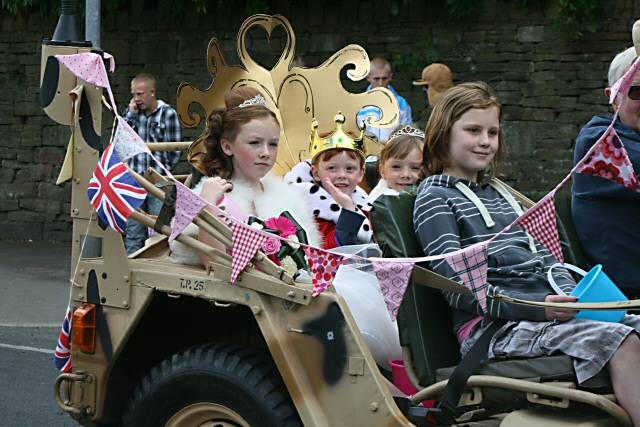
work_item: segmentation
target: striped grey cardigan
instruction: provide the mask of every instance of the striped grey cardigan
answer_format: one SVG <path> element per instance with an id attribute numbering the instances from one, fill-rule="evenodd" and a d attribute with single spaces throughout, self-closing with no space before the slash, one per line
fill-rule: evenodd
<path id="1" fill-rule="evenodd" d="M 514 207 L 489 184 L 480 184 L 445 175 L 435 175 L 427 178 L 419 187 L 414 210 L 414 228 L 425 255 L 438 255 L 451 252 L 489 239 L 514 221 L 518 217 Z M 545 247 L 531 240 L 530 236 L 520 227 L 516 226 L 493 241 L 488 247 L 488 276 L 487 307 L 489 316 L 509 320 L 546 320 L 544 309 L 510 304 L 493 298 L 497 294 L 505 294 L 513 297 L 542 302 L 547 295 L 554 293 L 545 276 L 549 268 L 556 260 Z M 474 297 L 445 292 L 446 299 L 453 308 L 453 322 L 456 330 L 469 320 L 483 312 Z M 564 268 L 554 269 L 554 278 L 563 291 L 570 293 L 575 285 L 574 280 Z M 431 268 L 437 273 L 456 280 L 457 276 L 444 259 L 431 262 Z M 467 197 L 468 189 L 478 197 Z"/>

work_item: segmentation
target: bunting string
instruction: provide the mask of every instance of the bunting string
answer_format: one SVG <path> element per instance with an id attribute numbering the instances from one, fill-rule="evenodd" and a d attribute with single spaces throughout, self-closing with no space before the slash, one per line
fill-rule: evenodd
<path id="1" fill-rule="evenodd" d="M 613 128 L 618 116 L 617 111 L 608 129 L 558 185 L 534 205 L 522 216 L 487 240 L 447 254 L 407 258 L 366 258 L 353 254 L 342 254 L 337 250 L 331 251 L 292 241 L 283 237 L 252 228 L 230 213 L 219 209 L 185 186 L 180 186 L 175 178 L 151 152 L 148 147 L 117 112 L 103 61 L 99 55 L 90 52 L 72 55 L 56 55 L 57 59 L 79 78 L 107 90 L 119 125 L 112 140 L 122 160 L 143 152 L 149 154 L 155 162 L 178 187 L 181 194 L 183 213 L 188 220 L 180 221 L 179 227 L 172 235 L 174 239 L 183 229 L 182 222 L 189 222 L 205 207 L 210 207 L 219 217 L 226 218 L 234 233 L 232 256 L 235 250 L 239 258 L 234 257 L 232 282 L 239 274 L 267 238 L 280 240 L 302 246 L 310 259 L 316 260 L 311 270 L 320 275 L 320 264 L 324 267 L 321 281 L 316 277 L 314 293 L 318 294 L 328 287 L 336 271 L 327 271 L 325 261 L 333 268 L 348 260 L 370 262 L 387 287 L 391 272 L 402 280 L 391 280 L 394 285 L 388 286 L 387 295 L 392 295 L 389 300 L 397 299 L 396 294 L 403 293 L 404 278 L 409 276 L 413 264 L 444 259 L 451 265 L 465 285 L 473 290 L 479 302 L 486 298 L 486 290 L 481 289 L 486 281 L 486 253 L 489 244 L 516 225 L 522 226 L 558 258 L 562 259 L 555 217 L 554 197 L 556 192 L 576 173 L 586 173 L 612 180 L 636 191 L 640 191 L 639 181 L 622 143 Z M 627 100 L 627 93 L 635 75 L 640 69 L 640 57 L 612 88 L 610 103 L 618 99 L 621 105 Z M 391 314 L 395 309 L 393 301 L 389 308 Z M 116 64 L 111 57 L 111 72 Z M 612 169 L 611 165 L 617 166 L 617 172 Z"/>

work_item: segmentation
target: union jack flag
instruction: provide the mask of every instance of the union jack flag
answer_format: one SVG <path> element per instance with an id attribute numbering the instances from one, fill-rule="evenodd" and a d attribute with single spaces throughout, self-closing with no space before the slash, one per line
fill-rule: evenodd
<path id="1" fill-rule="evenodd" d="M 71 352 L 71 342 L 70 338 L 72 315 L 71 307 L 68 306 L 54 354 L 54 366 L 59 370 L 66 373 L 72 371 Z"/>
<path id="2" fill-rule="evenodd" d="M 93 176 L 88 185 L 88 194 L 89 200 L 99 215 L 109 226 L 122 234 L 127 220 L 133 211 L 137 210 L 143 203 L 146 197 L 147 193 L 129 172 L 126 166 L 120 159 L 114 149 L 114 145 L 109 143 L 95 169 Z"/>

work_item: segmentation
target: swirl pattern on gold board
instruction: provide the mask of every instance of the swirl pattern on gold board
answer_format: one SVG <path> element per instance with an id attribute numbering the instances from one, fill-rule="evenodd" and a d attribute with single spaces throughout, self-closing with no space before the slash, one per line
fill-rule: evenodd
<path id="1" fill-rule="evenodd" d="M 360 81 L 369 74 L 370 61 L 366 51 L 359 45 L 351 44 L 339 50 L 317 67 L 293 67 L 296 43 L 295 35 L 289 22 L 284 16 L 254 15 L 245 20 L 238 33 L 237 47 L 241 65 L 228 65 L 222 54 L 219 41 L 215 38 L 210 41 L 207 52 L 207 62 L 212 81 L 209 87 L 203 90 L 189 83 L 184 83 L 178 88 L 177 109 L 182 123 L 189 128 L 198 127 L 202 122 L 203 116 L 195 110 L 198 103 L 207 117 L 213 110 L 224 108 L 224 95 L 235 86 L 251 86 L 263 93 L 270 108 L 274 110 L 282 126 L 280 146 L 274 172 L 284 174 L 300 161 L 306 158 L 310 137 L 309 127 L 313 117 L 318 120 L 320 133 L 333 130 L 335 115 L 339 109 L 347 118 L 344 129 L 358 134 L 356 119 L 358 111 L 369 105 L 377 106 L 382 112 L 381 118 L 371 124 L 382 127 L 394 127 L 399 121 L 399 106 L 393 94 L 385 88 L 378 88 L 362 93 L 351 93 L 344 88 L 340 79 L 341 71 L 346 67 L 352 67 L 346 71 L 347 77 L 353 81 Z M 284 47 L 277 62 L 269 71 L 253 59 L 247 48 L 247 34 L 253 27 L 261 27 L 269 38 L 275 28 L 282 27 L 287 35 Z M 196 140 L 189 150 L 189 160 L 196 164 L 203 155 L 205 149 L 202 140 Z M 370 140 L 366 144 L 368 154 L 378 154 L 382 146 Z"/>

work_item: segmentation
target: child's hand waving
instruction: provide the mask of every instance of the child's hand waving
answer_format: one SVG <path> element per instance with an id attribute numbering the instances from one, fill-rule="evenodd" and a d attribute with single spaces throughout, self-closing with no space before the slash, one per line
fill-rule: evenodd
<path id="1" fill-rule="evenodd" d="M 343 209 L 354 211 L 357 209 L 353 201 L 351 196 L 344 193 L 331 182 L 329 178 L 325 178 L 322 182 L 324 188 L 334 199 Z"/>
<path id="2" fill-rule="evenodd" d="M 225 179 L 218 177 L 213 177 L 204 183 L 201 195 L 204 199 L 215 204 L 217 204 L 225 193 L 230 191 L 233 189 L 233 185 Z"/>
<path id="3" fill-rule="evenodd" d="M 574 310 L 561 309 L 548 307 L 549 308 L 545 308 L 546 317 L 549 321 L 553 321 L 564 322 L 572 319 L 576 315 L 578 311 Z M 577 298 L 575 296 L 565 295 L 547 295 L 545 302 L 559 303 L 560 302 L 577 302 Z"/>

